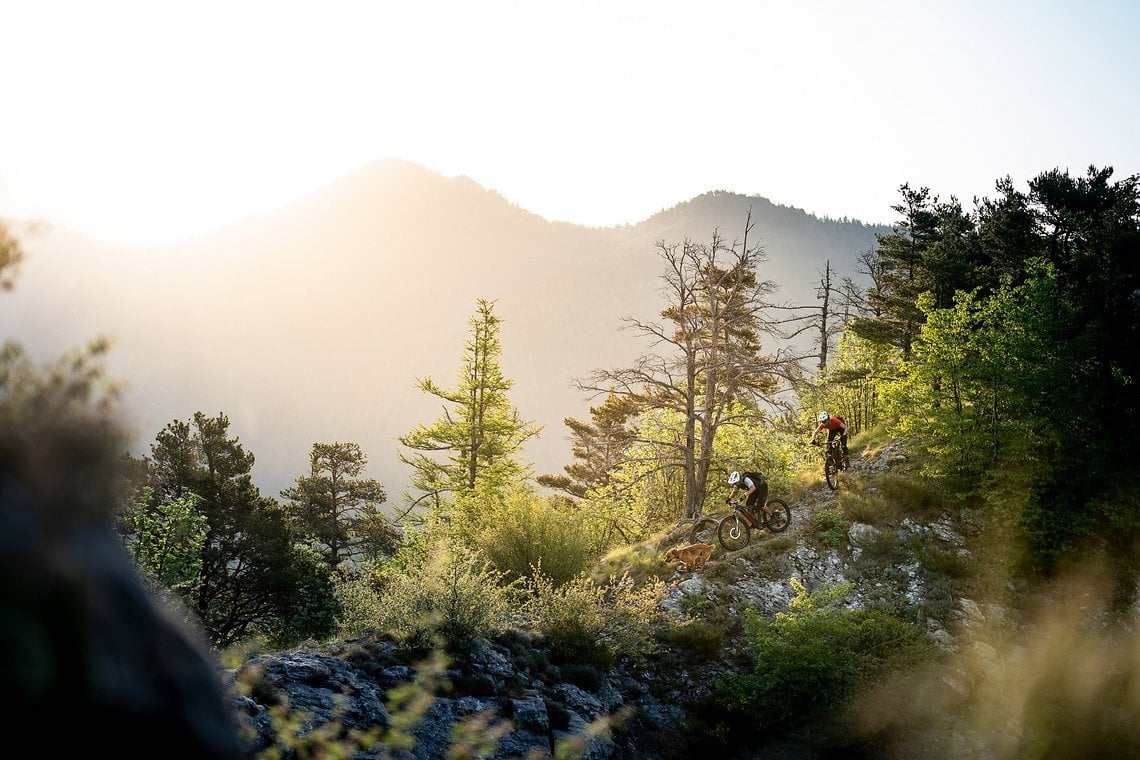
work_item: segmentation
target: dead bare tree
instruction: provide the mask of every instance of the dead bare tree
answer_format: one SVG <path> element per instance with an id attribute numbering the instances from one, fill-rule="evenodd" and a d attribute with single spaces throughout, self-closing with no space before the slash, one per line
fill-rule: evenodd
<path id="1" fill-rule="evenodd" d="M 753 225 L 749 211 L 742 242 L 727 243 L 716 230 L 708 244 L 686 240 L 679 244 L 657 243 L 657 251 L 665 266 L 663 293 L 667 304 L 660 316 L 664 322 L 649 322 L 625 316 L 623 324 L 648 339 L 651 348 L 630 367 L 597 371 L 587 379 L 576 381 L 576 387 L 593 395 L 614 394 L 636 400 L 643 409 L 658 409 L 678 414 L 683 421 L 682 429 L 675 437 L 665 434 L 637 439 L 671 453 L 657 460 L 654 471 L 681 468 L 684 481 L 684 517 L 699 515 L 704 500 L 715 434 L 719 426 L 735 421 L 733 401 L 751 402 L 754 408 L 778 389 L 782 373 L 781 358 L 761 355 L 761 336 L 773 328 L 761 317 L 776 284 L 757 279 L 756 268 L 765 258 L 761 245 L 748 241 Z"/>

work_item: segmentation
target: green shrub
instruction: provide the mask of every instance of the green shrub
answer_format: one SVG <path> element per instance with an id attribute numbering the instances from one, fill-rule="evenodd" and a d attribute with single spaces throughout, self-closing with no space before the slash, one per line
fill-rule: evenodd
<path id="1" fill-rule="evenodd" d="M 294 547 L 293 559 L 287 576 L 294 590 L 287 609 L 282 617 L 268 621 L 261 629 L 267 637 L 269 645 L 277 649 L 286 649 L 306 640 L 324 640 L 336 633 L 341 612 L 335 593 L 335 576 L 319 553 L 308 547 Z"/>
<path id="2" fill-rule="evenodd" d="M 664 594 L 664 583 L 654 577 L 638 588 L 627 575 L 600 585 L 584 574 L 558 587 L 537 567 L 528 582 L 531 603 L 528 608 L 536 628 L 546 639 L 556 662 L 585 662 L 603 669 L 612 667 L 614 657 L 621 655 L 640 661 L 655 649 L 654 631 L 660 618 L 658 605 Z"/>
<path id="3" fill-rule="evenodd" d="M 723 561 L 708 564 L 703 572 L 705 577 L 708 582 L 714 582 L 723 585 L 729 585 L 740 579 L 744 575 L 745 571 L 741 564 L 733 556 L 732 560 L 727 558 Z"/>
<path id="4" fill-rule="evenodd" d="M 543 627 L 543 632 L 551 651 L 552 658 L 558 665 L 583 665 L 603 671 L 608 671 L 614 663 L 615 653 L 612 648 L 596 636 L 595 627 L 589 620 L 571 619 L 567 616 L 559 615 L 556 620 L 547 620 Z"/>
<path id="5" fill-rule="evenodd" d="M 936 513 L 944 507 L 945 501 L 941 488 L 929 480 L 913 476 L 906 476 L 887 473 L 877 480 L 877 486 L 886 502 L 893 504 L 904 514 L 920 515 Z"/>
<path id="6" fill-rule="evenodd" d="M 917 663 L 926 649 L 921 632 L 896 619 L 877 611 L 836 609 L 832 605 L 850 590 L 849 583 L 811 595 L 795 578 L 791 581 L 797 593 L 787 612 L 778 614 L 774 620 L 764 620 L 753 610 L 746 611 L 746 634 L 755 654 L 755 671 L 719 681 L 698 713 L 719 716 L 714 722 L 738 744 L 768 733 L 778 734 L 792 727 L 812 729 L 829 726 L 832 717 L 840 715 L 851 698 L 863 687 L 889 670 Z"/>
<path id="7" fill-rule="evenodd" d="M 601 661 L 610 663 L 603 667 L 587 662 L 566 662 L 560 668 L 561 679 L 587 691 L 595 692 L 604 687 L 606 680 L 605 673 L 612 663 L 612 657 L 604 656 Z"/>
<path id="8" fill-rule="evenodd" d="M 841 511 L 835 508 L 828 508 L 820 510 L 813 514 L 811 521 L 811 532 L 819 541 L 832 548 L 839 548 L 846 541 L 848 522 Z"/>
<path id="9" fill-rule="evenodd" d="M 585 570 L 595 559 L 590 533 L 584 521 L 566 507 L 564 502 L 520 491 L 509 493 L 483 521 L 483 527 L 475 536 L 475 545 L 509 581 L 523 580 L 531 576 L 534 567 L 541 565 L 543 572 L 557 585 L 564 584 Z"/>
<path id="10" fill-rule="evenodd" d="M 886 529 L 879 531 L 874 537 L 862 544 L 865 555 L 872 558 L 885 559 L 894 556 L 901 543 L 897 531 Z"/>
<path id="11" fill-rule="evenodd" d="M 967 556 L 960 554 L 957 547 L 944 545 L 939 541 L 926 538 L 919 535 L 913 535 L 908 541 L 908 546 L 925 569 L 930 573 L 956 579 L 965 578 L 972 574 L 974 567 L 974 562 Z"/>
<path id="12" fill-rule="evenodd" d="M 383 615 L 382 589 L 384 585 L 383 575 L 378 568 L 369 566 L 350 576 L 334 579 L 334 593 L 340 608 L 337 623 L 337 635 L 342 638 L 353 638 L 368 630 L 376 628 Z"/>
<path id="13" fill-rule="evenodd" d="M 489 638 L 505 629 L 514 610 L 518 591 L 517 584 L 505 583 L 503 576 L 476 552 L 440 540 L 422 562 L 409 564 L 403 574 L 372 573 L 344 584 L 340 589 L 342 612 L 341 633 L 358 632 L 364 628 L 375 628 L 390 634 L 397 640 L 411 647 L 434 646 L 438 634 L 448 644 L 460 645 L 472 638 Z"/>
<path id="14" fill-rule="evenodd" d="M 907 512 L 901 505 L 889 499 L 876 487 L 857 491 L 849 489 L 840 494 L 838 500 L 839 509 L 851 521 L 877 526 L 896 523 Z"/>
<path id="15" fill-rule="evenodd" d="M 733 581 L 743 574 L 745 565 L 753 573 L 772 578 L 782 578 L 786 568 L 780 557 L 798 545 L 798 538 L 790 533 L 778 534 L 758 533 L 754 532 L 752 542 L 749 546 L 734 554 L 733 559 L 742 561 L 734 561 L 724 575 L 733 575 Z"/>
<path id="16" fill-rule="evenodd" d="M 771 536 L 763 542 L 763 548 L 764 552 L 770 555 L 777 555 L 786 553 L 794 548 L 798 545 L 798 541 L 796 537 L 788 533 Z"/>
<path id="17" fill-rule="evenodd" d="M 956 608 L 959 595 L 955 581 L 946 576 L 933 575 L 926 578 L 924 592 L 922 597 L 921 612 L 924 617 L 947 621 Z"/>
<path id="18" fill-rule="evenodd" d="M 718 654 L 724 643 L 724 630 L 719 626 L 697 620 L 692 620 L 680 626 L 669 628 L 664 637 L 672 648 L 693 657 L 704 659 L 714 657 Z"/>
<path id="19" fill-rule="evenodd" d="M 691 617 L 704 615 L 712 611 L 716 606 L 716 602 L 709 596 L 705 594 L 690 593 L 686 593 L 679 599 L 678 606 L 682 612 Z"/>
<path id="20" fill-rule="evenodd" d="M 667 547 L 674 545 L 676 540 L 665 547 L 653 548 L 654 541 L 612 548 L 590 571 L 590 577 L 597 582 L 602 582 L 611 577 L 627 575 L 637 584 L 642 584 L 653 578 L 663 580 L 673 575 L 675 571 L 673 564 L 665 562 L 662 556 Z"/>

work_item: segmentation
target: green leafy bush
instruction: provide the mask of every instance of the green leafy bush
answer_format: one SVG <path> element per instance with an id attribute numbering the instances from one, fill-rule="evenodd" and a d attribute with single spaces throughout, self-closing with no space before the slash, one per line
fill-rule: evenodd
<path id="1" fill-rule="evenodd" d="M 537 567 L 527 583 L 531 599 L 529 608 L 535 628 L 545 637 L 554 660 L 561 663 L 579 662 L 607 670 L 619 654 L 639 661 L 655 649 L 654 632 L 659 619 L 658 605 L 666 588 L 660 579 L 652 578 L 637 587 L 627 575 L 599 584 L 585 575 L 579 576 L 560 586 L 556 585 Z"/>
<path id="2" fill-rule="evenodd" d="M 720 626 L 697 620 L 692 620 L 682 625 L 669 628 L 665 635 L 665 639 L 672 648 L 693 657 L 701 659 L 710 658 L 717 655 L 724 643 L 724 630 Z"/>
<path id="3" fill-rule="evenodd" d="M 704 572 L 704 576 L 708 582 L 714 582 L 721 585 L 729 585 L 735 582 L 744 576 L 745 571 L 741 564 L 735 561 L 724 560 L 706 565 Z"/>
<path id="4" fill-rule="evenodd" d="M 153 501 L 153 489 L 145 486 L 129 503 L 120 518 L 120 526 L 126 547 L 140 571 L 152 577 L 155 583 L 170 590 L 184 600 L 191 594 L 201 568 L 201 549 L 205 542 L 208 531 L 208 520 L 196 509 L 199 498 L 194 493 Z"/>
<path id="5" fill-rule="evenodd" d="M 307 640 L 323 641 L 337 632 L 340 609 L 336 596 L 334 575 L 319 552 L 309 547 L 294 547 L 292 561 L 285 576 L 293 590 L 285 613 L 280 617 L 272 619 L 258 629 L 267 636 L 269 646 L 283 650 Z"/>
<path id="6" fill-rule="evenodd" d="M 692 617 L 703 616 L 713 611 L 717 605 L 716 601 L 707 594 L 686 593 L 679 599 L 678 604 L 680 610 L 688 616 Z"/>
<path id="7" fill-rule="evenodd" d="M 882 476 L 876 484 L 885 501 L 899 509 L 904 510 L 904 514 L 920 515 L 936 513 L 944 507 L 945 501 L 942 490 L 936 483 L 919 477 L 888 474 Z"/>
<path id="8" fill-rule="evenodd" d="M 834 548 L 842 546 L 846 539 L 847 534 L 848 522 L 841 511 L 835 508 L 828 508 L 817 511 L 811 518 L 811 531 L 815 537 L 827 546 Z"/>
<path id="9" fill-rule="evenodd" d="M 894 556 L 901 545 L 900 539 L 897 531 L 889 529 L 879 530 L 875 536 L 865 541 L 862 545 L 866 556 L 872 558 L 886 559 Z"/>
<path id="10" fill-rule="evenodd" d="M 878 487 L 859 489 L 848 488 L 839 494 L 838 505 L 843 514 L 851 521 L 877 526 L 895 523 L 905 512 L 900 505 L 886 498 Z"/>
<path id="11" fill-rule="evenodd" d="M 793 727 L 812 729 L 827 725 L 862 688 L 891 669 L 917 662 L 925 647 L 921 632 L 879 611 L 837 609 L 832 605 L 851 591 L 848 583 L 810 595 L 801 583 L 792 578 L 796 594 L 787 611 L 768 622 L 752 610 L 746 611 L 746 635 L 756 657 L 753 672 L 720 680 L 697 713 L 710 729 L 730 744 L 743 742 L 765 734 L 779 734 Z"/>
<path id="12" fill-rule="evenodd" d="M 674 564 L 665 562 L 662 555 L 669 546 L 685 541 L 684 537 L 678 537 L 671 541 L 651 541 L 615 547 L 609 551 L 590 569 L 589 574 L 596 582 L 603 582 L 610 577 L 628 575 L 638 584 L 642 584 L 651 578 L 664 580 L 674 575 L 675 571 Z"/>
<path id="13" fill-rule="evenodd" d="M 382 591 L 384 584 L 383 575 L 378 567 L 369 566 L 352 575 L 338 578 L 334 582 L 334 592 L 340 607 L 340 611 L 337 619 L 337 634 L 343 638 L 353 638 L 368 630 L 377 628 L 382 617 L 383 602 Z"/>
<path id="14" fill-rule="evenodd" d="M 595 559 L 590 533 L 580 516 L 567 509 L 564 502 L 531 494 L 520 490 L 508 494 L 494 508 L 475 538 L 475 546 L 510 580 L 521 580 L 529 577 L 537 565 L 557 585 L 562 585 L 585 570 Z"/>
<path id="15" fill-rule="evenodd" d="M 449 644 L 461 644 L 472 638 L 489 638 L 507 628 L 509 619 L 516 608 L 518 589 L 517 584 L 505 582 L 504 576 L 476 552 L 441 540 L 422 562 L 410 563 L 400 575 L 371 572 L 344 584 L 338 589 L 342 608 L 341 634 L 351 634 L 367 628 L 376 628 L 413 647 L 433 646 L 438 634 Z"/>
<path id="16" fill-rule="evenodd" d="M 950 578 L 959 579 L 967 577 L 974 572 L 974 562 L 969 556 L 960 554 L 957 547 L 944 545 L 939 541 L 916 535 L 910 537 L 907 544 L 918 560 L 928 572 Z"/>

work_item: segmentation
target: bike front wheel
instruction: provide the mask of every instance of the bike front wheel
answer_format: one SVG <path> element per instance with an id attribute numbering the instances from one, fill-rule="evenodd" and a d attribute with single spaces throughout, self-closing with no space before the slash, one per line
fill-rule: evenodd
<path id="1" fill-rule="evenodd" d="M 766 504 L 772 515 L 765 519 L 765 525 L 770 532 L 779 533 L 784 531 L 788 528 L 791 518 L 791 511 L 789 506 L 781 499 L 769 499 Z"/>
<path id="2" fill-rule="evenodd" d="M 824 471 L 827 484 L 832 491 L 838 489 L 838 467 L 833 457 L 829 455 L 825 460 L 825 464 Z"/>
<path id="3" fill-rule="evenodd" d="M 733 551 L 741 549 L 749 544 L 751 528 L 748 523 L 737 511 L 720 520 L 717 530 L 717 535 L 720 542 L 726 551 Z"/>
<path id="4" fill-rule="evenodd" d="M 690 532 L 689 538 L 691 543 L 712 543 L 717 534 L 718 522 L 716 518 L 709 516 L 704 516 L 696 519 Z"/>

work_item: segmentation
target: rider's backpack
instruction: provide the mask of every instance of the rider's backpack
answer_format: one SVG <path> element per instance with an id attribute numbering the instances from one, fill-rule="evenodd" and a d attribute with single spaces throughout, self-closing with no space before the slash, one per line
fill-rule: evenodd
<path id="1" fill-rule="evenodd" d="M 742 472 L 741 486 L 745 477 L 746 478 L 751 479 L 758 487 L 766 482 L 766 476 L 761 473 L 753 472 Z"/>

